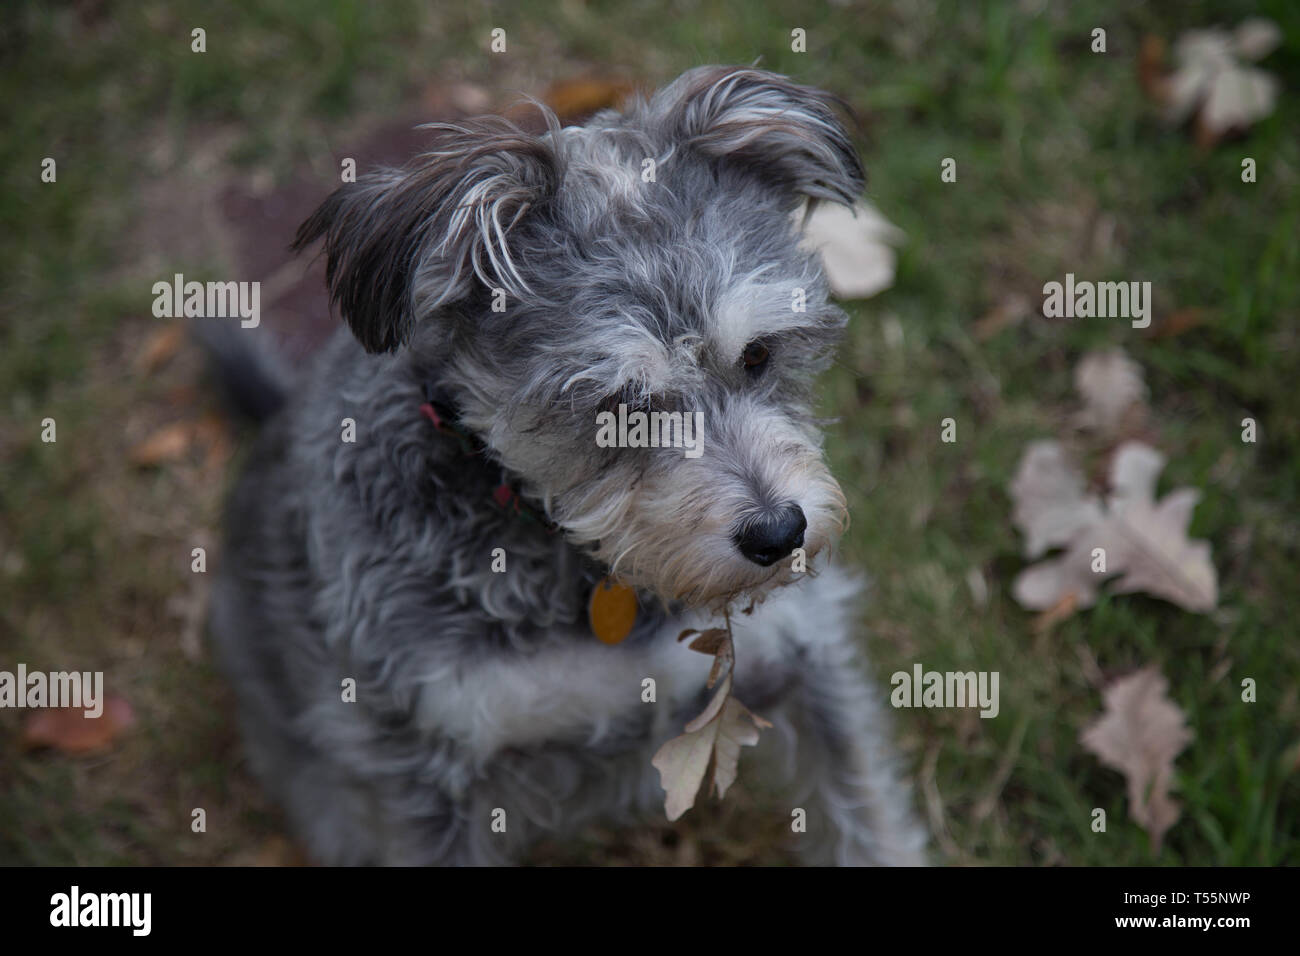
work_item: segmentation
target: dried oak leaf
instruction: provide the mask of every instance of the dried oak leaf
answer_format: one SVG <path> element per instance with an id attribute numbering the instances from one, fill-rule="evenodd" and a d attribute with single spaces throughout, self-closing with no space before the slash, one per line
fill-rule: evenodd
<path id="1" fill-rule="evenodd" d="M 1170 796 L 1174 759 L 1194 737 L 1185 724 L 1185 714 L 1166 696 L 1167 682 L 1154 665 L 1113 682 L 1103 693 L 1105 713 L 1081 733 L 1080 742 L 1105 765 L 1121 772 L 1126 777 L 1130 816 L 1148 832 L 1153 853 L 1158 852 L 1164 835 L 1179 817 L 1180 807 Z"/>
<path id="2" fill-rule="evenodd" d="M 1046 440 L 1030 443 L 1022 457 L 1010 487 L 1013 504 L 1013 523 L 1025 536 L 1024 554 L 1028 558 L 1038 558 L 1052 548 L 1068 545 L 1080 530 L 1095 525 L 1103 518 L 1101 502 L 1096 496 L 1084 496 L 1084 477 L 1071 466 L 1060 443 Z"/>
<path id="3" fill-rule="evenodd" d="M 905 235 L 865 200 L 860 200 L 851 210 L 836 203 L 817 203 L 806 216 L 806 208 L 796 211 L 797 227 L 803 231 L 801 246 L 820 255 L 827 278 L 834 294 L 843 299 L 867 298 L 887 289 L 893 284 L 896 264 L 895 246 L 900 245 Z"/>
<path id="4" fill-rule="evenodd" d="M 706 685 L 707 689 L 712 689 L 720 675 L 728 671 L 734 662 L 734 648 L 731 642 L 730 632 L 724 628 L 713 628 L 701 632 L 695 629 L 684 630 L 678 637 L 679 642 L 692 635 L 699 635 L 687 646 L 691 650 L 715 657 Z"/>
<path id="5" fill-rule="evenodd" d="M 1076 527 L 1062 556 L 1041 562 L 1023 571 L 1013 583 L 1013 596 L 1022 606 L 1035 611 L 1049 610 L 1073 593 L 1078 609 L 1093 605 L 1103 580 L 1121 574 L 1114 588 L 1119 593 L 1142 591 L 1194 612 L 1207 613 L 1217 605 L 1217 578 L 1207 542 L 1188 539 L 1187 529 L 1200 492 L 1187 488 L 1177 489 L 1157 502 L 1154 496 L 1157 478 L 1165 463 L 1162 454 L 1140 442 L 1127 442 L 1115 452 L 1110 479 L 1112 491 L 1103 517 L 1095 523 Z M 1011 490 L 1019 515 L 1052 514 L 1029 499 L 1023 504 L 1018 496 L 1024 494 L 1026 485 L 1013 483 Z M 1037 546 L 1062 522 L 1053 525 L 1041 516 L 1036 524 L 1026 518 L 1026 533 Z M 1104 549 L 1104 567 L 1097 566 L 1094 549 Z M 1053 478 L 1063 487 L 1069 476 Z M 1025 458 L 1035 451 L 1032 445 Z"/>
<path id="6" fill-rule="evenodd" d="M 110 749 L 120 734 L 135 723 L 134 713 L 129 703 L 122 697 L 106 695 L 103 704 L 103 711 L 99 717 L 86 717 L 84 707 L 68 707 L 41 709 L 33 712 L 22 725 L 20 743 L 23 750 L 30 750 L 48 747 L 66 754 L 76 755 L 100 752 Z"/>
<path id="7" fill-rule="evenodd" d="M 1084 356 L 1075 368 L 1074 376 L 1075 388 L 1085 403 L 1077 418 L 1081 426 L 1106 436 L 1113 436 L 1119 433 L 1131 408 L 1135 406 L 1144 407 L 1147 391 L 1141 366 L 1119 348 L 1091 352 Z"/>
<path id="8" fill-rule="evenodd" d="M 709 769 L 713 767 L 713 789 L 721 799 L 736 779 L 740 747 L 757 745 L 760 729 L 773 726 L 731 697 L 733 675 L 731 669 L 734 653 L 730 629 L 715 628 L 702 632 L 688 630 L 679 635 L 679 641 L 693 634 L 700 634 L 690 646 L 695 650 L 716 655 L 708 686 L 713 687 L 719 671 L 725 668 L 720 684 L 703 712 L 685 726 L 685 733 L 666 742 L 654 755 L 651 763 L 660 773 L 660 781 L 665 791 L 665 810 L 668 820 L 675 821 L 694 805 L 699 790 Z"/>
<path id="9" fill-rule="evenodd" d="M 1256 18 L 1245 21 L 1233 32 L 1217 29 L 1190 31 L 1179 38 L 1174 47 L 1175 70 L 1157 86 L 1167 121 L 1177 124 L 1194 115 L 1198 143 L 1211 146 L 1230 131 L 1243 130 L 1272 113 L 1275 107 L 1279 84 L 1273 76 L 1244 62 L 1262 59 L 1281 42 L 1281 31 L 1272 21 Z"/>

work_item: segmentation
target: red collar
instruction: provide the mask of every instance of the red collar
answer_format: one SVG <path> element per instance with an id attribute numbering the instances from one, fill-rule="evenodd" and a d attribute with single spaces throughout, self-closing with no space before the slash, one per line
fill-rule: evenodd
<path id="1" fill-rule="evenodd" d="M 457 439 L 463 453 L 471 457 L 480 457 L 485 447 L 481 440 L 461 424 L 458 418 L 448 406 L 436 400 L 426 387 L 426 401 L 419 406 L 419 413 L 430 421 L 438 432 Z M 527 502 L 507 479 L 503 468 L 500 483 L 493 488 L 491 496 L 497 506 L 523 519 L 538 522 L 551 534 L 558 526 L 547 517 L 542 509 Z"/>

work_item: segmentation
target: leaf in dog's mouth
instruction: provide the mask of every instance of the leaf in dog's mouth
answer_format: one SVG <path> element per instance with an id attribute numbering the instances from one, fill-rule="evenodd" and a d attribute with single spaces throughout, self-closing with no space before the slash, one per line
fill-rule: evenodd
<path id="1" fill-rule="evenodd" d="M 731 696 L 734 662 L 734 647 L 728 614 L 725 627 L 698 631 L 690 628 L 679 635 L 678 641 L 697 635 L 689 646 L 691 650 L 715 656 L 706 687 L 717 689 L 702 713 L 686 725 L 684 734 L 667 741 L 655 754 L 651 764 L 660 771 L 661 784 L 666 792 L 665 811 L 669 821 L 675 821 L 694 805 L 701 785 L 711 768 L 713 788 L 720 800 L 736 779 L 740 747 L 757 745 L 760 729 L 773 726 Z"/>

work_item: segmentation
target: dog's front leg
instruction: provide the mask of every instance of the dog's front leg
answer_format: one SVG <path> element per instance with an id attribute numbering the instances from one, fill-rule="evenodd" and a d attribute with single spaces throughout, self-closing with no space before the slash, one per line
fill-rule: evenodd
<path id="1" fill-rule="evenodd" d="M 902 782 L 890 739 L 890 721 L 871 684 L 862 674 L 860 662 L 846 642 L 809 650 L 804 672 L 786 708 L 796 733 L 798 779 L 809 799 L 808 832 L 799 839 L 802 856 L 810 863 L 845 865 L 924 865 L 924 832 L 913 817 L 908 789 Z"/>

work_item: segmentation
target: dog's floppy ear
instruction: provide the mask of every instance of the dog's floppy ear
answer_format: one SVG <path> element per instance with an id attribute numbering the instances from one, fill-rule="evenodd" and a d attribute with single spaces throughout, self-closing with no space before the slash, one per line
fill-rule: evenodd
<path id="1" fill-rule="evenodd" d="M 502 118 L 486 117 L 457 124 L 430 124 L 439 137 L 436 147 L 402 170 L 384 169 L 341 187 L 300 227 L 292 247 L 297 251 L 324 236 L 329 291 L 358 340 L 371 352 L 390 351 L 407 342 L 418 318 L 471 294 L 476 280 L 488 288 L 502 287 L 515 296 L 528 292 L 508 243 L 512 228 L 553 195 L 562 173 L 556 155 L 546 140 L 523 131 Z"/>
<path id="2" fill-rule="evenodd" d="M 796 194 L 853 205 L 866 182 L 861 160 L 835 110 L 837 100 L 828 93 L 798 84 L 779 74 L 748 68 L 703 67 L 687 72 L 658 95 L 650 108 L 659 110 L 676 142 L 720 161 L 741 164 L 758 176 Z"/>

